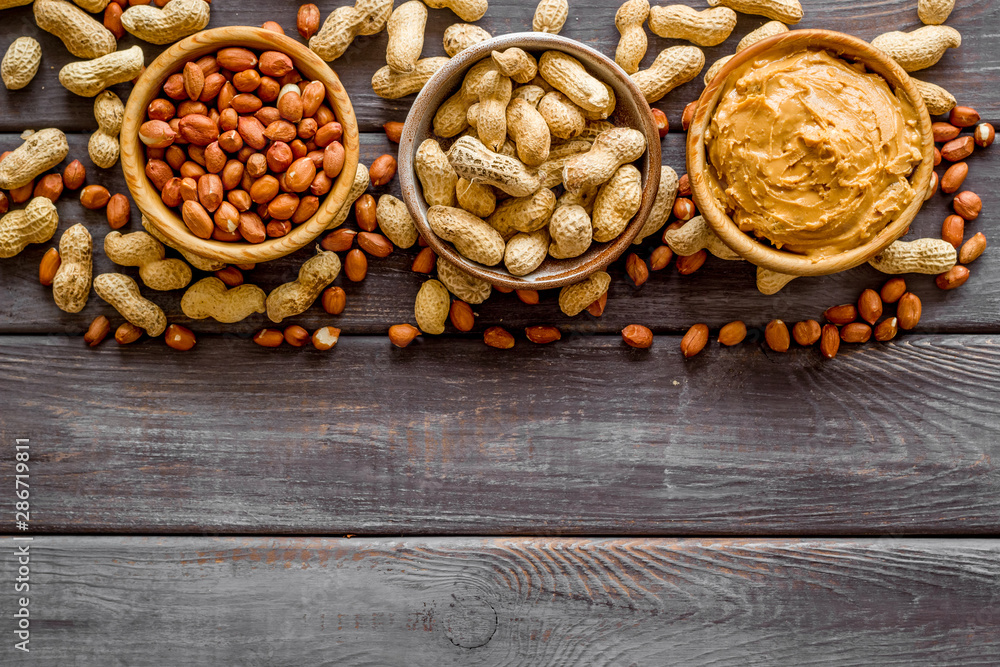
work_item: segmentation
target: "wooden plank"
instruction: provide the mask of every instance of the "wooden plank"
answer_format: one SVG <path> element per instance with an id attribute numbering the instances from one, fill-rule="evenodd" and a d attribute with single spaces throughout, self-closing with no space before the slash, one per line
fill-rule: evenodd
<path id="1" fill-rule="evenodd" d="M 263 349 L 238 336 L 204 338 L 190 354 L 172 353 L 156 340 L 121 349 L 111 341 L 91 350 L 79 339 L 56 336 L 0 337 L 0 432 L 5 440 L 31 438 L 33 529 L 43 532 L 122 532 L 506 534 L 967 534 L 1000 532 L 1000 423 L 1000 343 L 995 336 L 908 336 L 893 344 L 846 349 L 832 362 L 823 362 L 815 349 L 795 349 L 786 355 L 765 352 L 756 342 L 725 350 L 714 343 L 699 357 L 683 361 L 676 337 L 660 336 L 648 352 L 626 347 L 618 337 L 570 336 L 552 346 L 533 346 L 520 333 L 514 351 L 498 351 L 470 339 L 424 339 L 400 351 L 382 337 L 343 337 L 335 351 Z M 4 458 L 0 471 L 13 474 L 11 457 Z"/>
<path id="2" fill-rule="evenodd" d="M 35 80 L 25 90 L 11 93 L 0 87 L 0 131 L 19 132 L 26 127 L 57 126 L 65 130 L 91 131 L 96 129 L 91 100 L 72 95 L 58 83 L 58 69 L 74 60 L 58 39 L 36 27 L 29 6 L 4 11 L 3 18 L 11 37 L 3 43 L 4 49 L 14 36 L 31 35 L 39 39 L 43 48 L 43 66 Z M 990 85 L 983 85 L 1000 64 L 1000 47 L 991 28 L 1000 22 L 1000 7 L 989 0 L 961 2 L 947 23 L 963 32 L 963 47 L 947 53 L 940 63 L 918 76 L 948 87 L 963 103 L 976 107 L 991 120 L 1000 119 L 1000 104 Z M 889 30 L 910 30 L 920 25 L 913 3 L 906 0 L 802 0 L 806 18 L 796 27 L 841 30 L 869 40 Z M 413 96 L 393 101 L 379 99 L 371 90 L 370 78 L 383 63 L 387 36 L 383 34 L 359 38 L 343 57 L 332 63 L 351 97 L 363 130 L 377 131 L 386 120 L 404 120 Z M 562 34 L 586 43 L 612 56 L 619 37 L 614 25 L 614 15 L 619 3 L 602 0 L 573 0 L 570 15 Z M 213 5 L 210 27 L 233 25 L 258 25 L 267 20 L 278 20 L 290 35 L 298 37 L 294 29 L 297 4 L 221 2 Z M 492 0 L 486 16 L 478 24 L 495 34 L 529 30 L 535 4 L 516 0 Z M 430 10 L 423 56 L 444 55 L 441 39 L 445 27 L 459 20 L 448 10 Z M 704 84 L 698 79 L 679 88 L 658 104 L 678 126 L 684 105 L 699 96 Z M 708 64 L 733 51 L 740 38 L 766 21 L 760 17 L 741 15 L 737 28 L 723 45 L 705 49 Z M 647 31 L 651 45 L 642 66 L 647 68 L 661 49 L 683 42 L 658 38 Z M 119 46 L 142 45 L 148 63 L 163 49 L 126 36 Z M 341 2 L 320 2 L 323 17 Z M 132 86 L 124 84 L 112 88 L 124 98 Z"/>
<path id="3" fill-rule="evenodd" d="M 644 286 L 637 290 L 624 274 L 624 258 L 614 264 L 611 271 L 614 278 L 605 315 L 596 319 L 586 313 L 570 320 L 559 311 L 556 291 L 544 292 L 540 305 L 525 306 L 513 295 L 497 294 L 475 310 L 479 313 L 476 332 L 500 323 L 517 328 L 540 323 L 553 323 L 569 331 L 616 333 L 629 324 L 642 323 L 659 332 L 682 332 L 698 320 L 716 328 L 734 319 L 745 319 L 750 326 L 764 326 L 769 319 L 780 318 L 789 322 L 818 317 L 827 306 L 854 301 L 865 287 L 879 287 L 886 277 L 866 265 L 835 276 L 796 280 L 776 296 L 764 296 L 755 289 L 755 268 L 745 262 L 725 262 L 711 257 L 702 270 L 688 277 L 679 276 L 673 268 L 653 274 Z M 72 316 L 56 309 L 49 290 L 37 283 L 37 265 L 46 249 L 59 243 L 57 235 L 51 243 L 31 246 L 15 258 L 0 261 L 0 284 L 7 289 L 0 301 L 0 333 L 82 333 L 95 316 L 114 312 L 93 294 L 84 311 Z M 335 323 L 347 333 L 383 334 L 391 323 L 413 320 L 412 301 L 425 276 L 409 271 L 417 248 L 397 252 L 385 260 L 371 258 L 369 275 L 363 283 L 352 283 L 342 276 L 336 281 L 348 294 L 348 307 Z M 970 283 L 958 290 L 942 293 L 928 276 L 911 276 L 906 278 L 925 303 L 922 331 L 951 332 L 1000 332 L 1000 256 L 990 249 L 972 267 Z M 980 220 L 968 225 L 967 237 L 982 229 L 992 240 L 989 209 L 995 203 L 989 194 L 1000 191 L 1000 172 L 995 151 L 979 151 L 970 158 L 971 172 L 964 186 L 982 194 L 987 212 Z M 109 230 L 104 213 L 84 210 L 73 193 L 66 193 L 60 201 L 60 230 L 83 221 L 96 237 L 95 273 L 117 270 L 103 254 L 103 238 Z M 187 324 L 200 333 L 233 333 L 246 336 L 270 322 L 263 314 L 230 326 L 210 321 L 191 322 L 179 309 L 182 292 L 156 293 L 147 290 L 147 295 L 163 307 L 171 321 Z M 246 279 L 268 290 L 296 277 L 299 265 L 314 251 L 309 247 L 286 258 L 256 268 Z M 127 192 L 120 169 L 102 170 L 93 168 L 86 157 L 87 134 L 72 134 L 70 159 L 81 158 L 88 166 L 88 182 L 105 184 L 112 192 Z M 923 207 L 908 238 L 939 235 L 951 198 L 939 194 Z M 381 133 L 363 134 L 362 161 L 368 165 L 378 155 L 396 150 Z M 664 162 L 684 172 L 683 134 L 669 134 L 663 143 Z M 318 304 L 295 321 L 311 329 L 331 323 Z M 646 259 L 660 241 L 658 234 L 637 250 Z M 0 135 L 0 149 L 17 145 L 16 135 Z M 371 190 L 376 196 L 386 191 L 399 196 L 398 178 L 386 188 Z M 125 231 L 141 229 L 138 212 L 134 209 L 131 224 Z M 137 269 L 127 267 L 123 272 L 138 277 Z M 352 215 L 347 225 L 356 229 Z"/>
<path id="4" fill-rule="evenodd" d="M 1000 659 L 995 602 L 1000 594 L 1000 545 L 988 540 L 762 540 L 483 539 L 352 539 L 41 537 L 30 543 L 30 654 L 4 646 L 5 664 L 258 665 L 418 666 L 522 664 L 592 666 L 674 664 L 705 666 L 738 664 L 851 665 L 993 665 Z M 2 592 L 5 610 L 19 609 L 12 586 Z M 3 558 L 14 572 L 13 544 L 6 538 Z"/>

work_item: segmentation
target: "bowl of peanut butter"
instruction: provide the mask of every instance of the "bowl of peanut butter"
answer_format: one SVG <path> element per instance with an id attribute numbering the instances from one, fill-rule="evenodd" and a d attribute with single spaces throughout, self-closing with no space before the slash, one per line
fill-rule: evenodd
<path id="1" fill-rule="evenodd" d="M 933 141 L 930 118 L 920 95 L 905 71 L 888 57 L 856 37 L 825 30 L 796 30 L 777 35 L 736 54 L 703 91 L 689 131 L 687 146 L 688 171 L 695 200 L 709 225 L 725 244 L 750 262 L 769 270 L 794 275 L 826 275 L 862 264 L 905 233 L 925 198 L 933 169 Z"/>

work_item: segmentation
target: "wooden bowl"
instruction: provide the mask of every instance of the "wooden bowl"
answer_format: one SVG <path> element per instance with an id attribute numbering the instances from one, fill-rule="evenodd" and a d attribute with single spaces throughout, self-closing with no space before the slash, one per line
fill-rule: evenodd
<path id="1" fill-rule="evenodd" d="M 760 267 L 781 273 L 804 276 L 825 275 L 842 271 L 864 263 L 905 233 L 923 203 L 933 170 L 933 139 L 931 121 L 921 96 L 906 72 L 894 61 L 864 41 L 849 35 L 827 30 L 811 29 L 790 31 L 762 41 L 735 55 L 720 71 L 704 90 L 688 132 L 687 147 L 687 166 L 694 198 L 702 215 L 725 244 L 745 259 Z M 725 82 L 731 73 L 742 65 L 775 48 L 819 47 L 845 58 L 863 63 L 868 69 L 882 76 L 895 91 L 902 90 L 920 116 L 923 159 L 909 179 L 916 193 L 914 200 L 880 232 L 865 244 L 827 257 L 816 258 L 777 249 L 756 239 L 739 229 L 709 190 L 704 138 Z"/>
<path id="2" fill-rule="evenodd" d="M 152 62 L 138 79 L 128 100 L 120 137 L 122 166 L 129 189 L 138 208 L 171 242 L 198 255 L 233 264 L 260 263 L 284 256 L 307 245 L 323 232 L 331 219 L 344 204 L 354 179 L 359 157 L 359 139 L 357 123 L 350 100 L 337 75 L 316 55 L 298 42 L 281 34 L 259 28 L 236 26 L 206 30 L 184 39 L 170 47 Z M 262 50 L 277 50 L 289 55 L 299 72 L 307 79 L 323 81 L 327 91 L 327 101 L 343 128 L 345 159 L 343 169 L 316 213 L 283 237 L 269 239 L 259 244 L 222 242 L 198 237 L 191 233 L 177 213 L 162 202 L 160 194 L 145 175 L 145 150 L 138 137 L 138 129 L 144 120 L 148 104 L 161 94 L 162 85 L 170 75 L 181 70 L 186 63 L 230 45 Z"/>
<path id="3" fill-rule="evenodd" d="M 556 35 L 543 33 L 515 33 L 494 38 L 465 49 L 434 74 L 416 98 L 406 119 L 399 146 L 399 175 L 403 198 L 418 229 L 436 253 L 457 265 L 466 272 L 496 285 L 512 289 L 550 289 L 577 282 L 606 267 L 623 253 L 644 225 L 659 186 L 660 162 L 660 139 L 647 102 L 630 77 L 614 62 L 600 53 L 576 41 Z M 538 56 L 540 51 L 559 50 L 577 58 L 592 74 L 612 87 L 617 99 L 617 107 L 609 120 L 618 126 L 627 126 L 641 131 L 647 139 L 647 150 L 638 162 L 643 184 L 641 205 L 637 213 L 621 235 L 612 241 L 592 244 L 582 256 L 569 259 L 546 258 L 538 268 L 527 276 L 512 276 L 501 263 L 491 268 L 472 261 L 459 254 L 450 243 L 443 241 L 434 234 L 426 220 L 427 209 L 414 168 L 416 150 L 425 139 L 433 137 L 431 127 L 434 114 L 442 103 L 459 88 L 467 69 L 495 51 L 517 46 Z M 452 139 L 440 140 L 446 150 Z"/>

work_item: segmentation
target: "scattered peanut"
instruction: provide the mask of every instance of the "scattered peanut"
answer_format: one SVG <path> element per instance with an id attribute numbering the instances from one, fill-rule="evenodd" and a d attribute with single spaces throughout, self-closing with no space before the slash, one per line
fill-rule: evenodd
<path id="1" fill-rule="evenodd" d="M 41 47 L 37 40 L 28 36 L 23 36 L 14 40 L 8 48 L 0 65 L 0 75 L 7 90 L 16 90 L 24 88 L 29 84 L 36 74 L 41 61 Z"/>
<path id="2" fill-rule="evenodd" d="M 108 55 L 117 49 L 117 41 L 113 33 L 77 6 L 64 0 L 35 0 L 33 7 L 34 17 L 37 25 L 42 29 L 59 37 L 69 52 L 77 58 L 90 59 Z"/>
<path id="3" fill-rule="evenodd" d="M 892 278 L 887 281 L 881 289 L 879 295 L 884 303 L 895 303 L 907 292 L 905 280 L 902 278 Z"/>
<path id="4" fill-rule="evenodd" d="M 954 8 L 955 0 L 918 0 L 918 16 L 923 23 L 929 25 L 939 25 L 945 22 Z"/>
<path id="5" fill-rule="evenodd" d="M 735 11 L 727 7 L 717 7 L 699 11 L 684 5 L 653 6 L 649 14 L 649 26 L 653 33 L 661 37 L 683 39 L 700 46 L 715 46 L 725 41 L 736 26 L 737 16 Z"/>
<path id="6" fill-rule="evenodd" d="M 956 196 L 952 203 L 955 213 L 967 221 L 971 221 L 978 218 L 982 210 L 982 202 L 980 197 L 971 191 L 963 191 Z"/>
<path id="7" fill-rule="evenodd" d="M 165 314 L 160 307 L 142 297 L 138 287 L 134 280 L 122 274 L 114 273 L 105 273 L 94 278 L 93 285 L 95 292 L 105 301 L 119 312 L 126 320 L 143 329 L 152 337 L 157 337 L 163 333 L 167 325 Z"/>
<path id="8" fill-rule="evenodd" d="M 470 304 L 478 304 L 483 302 L 490 296 L 492 289 L 491 284 L 468 274 L 455 265 L 444 258 L 439 256 L 436 267 L 438 278 L 456 298 Z"/>
<path id="9" fill-rule="evenodd" d="M 335 9 L 324 22 L 319 31 L 308 40 L 309 48 L 326 61 L 331 61 L 340 57 L 358 35 L 372 35 L 381 31 L 389 18 L 392 10 L 393 0 L 357 0 L 354 6 L 342 6 Z"/>
<path id="10" fill-rule="evenodd" d="M 981 232 L 978 232 L 968 239 L 961 247 L 959 251 L 959 261 L 964 265 L 971 263 L 980 257 L 986 248 L 987 243 L 985 235 Z"/>
<path id="11" fill-rule="evenodd" d="M 0 258 L 8 258 L 18 255 L 28 244 L 48 242 L 53 236 L 58 226 L 58 213 L 52 201 L 44 197 L 36 197 L 31 200 L 24 209 L 9 212 L 0 219 Z M 3 162 L 4 164 L 10 159 L 9 155 Z"/>
<path id="12" fill-rule="evenodd" d="M 793 327 L 792 332 L 792 336 L 799 345 L 806 347 L 813 345 L 822 337 L 822 329 L 819 323 L 815 320 L 806 320 L 796 323 Z"/>
<path id="13" fill-rule="evenodd" d="M 110 323 L 107 317 L 103 315 L 100 315 L 91 322 L 87 331 L 84 335 L 84 340 L 89 347 L 94 347 L 101 343 L 107 336 L 110 332 Z"/>
<path id="14" fill-rule="evenodd" d="M 120 150 L 118 137 L 124 117 L 124 106 L 118 95 L 106 89 L 95 98 L 94 112 L 99 128 L 90 138 L 88 145 L 88 151 L 93 163 L 100 168 L 111 168 L 118 160 Z"/>
<path id="15" fill-rule="evenodd" d="M 620 38 L 615 55 L 615 61 L 626 73 L 631 74 L 636 72 L 646 52 L 647 46 L 647 39 L 643 26 L 648 16 L 650 20 L 650 26 L 652 30 L 653 20 L 648 0 L 627 0 L 618 9 L 615 16 L 615 24 L 620 34 Z"/>
<path id="16" fill-rule="evenodd" d="M 265 313 L 265 293 L 261 288 L 250 284 L 242 284 L 229 289 L 223 281 L 215 277 L 206 277 L 194 283 L 183 295 L 180 305 L 183 313 L 193 319 L 203 319 L 210 318 L 223 323 L 233 323 L 241 321 L 255 313 Z"/>
<path id="17" fill-rule="evenodd" d="M 922 314 L 922 301 L 914 294 L 907 291 L 899 300 L 897 307 L 897 316 L 899 328 L 905 330 L 911 330 L 918 324 Z"/>
<path id="18" fill-rule="evenodd" d="M 740 13 L 764 16 L 768 18 L 788 24 L 798 23 L 803 18 L 803 11 L 799 0 L 708 0 L 708 4 L 712 7 L 723 6 L 728 7 Z"/>
<path id="19" fill-rule="evenodd" d="M 169 44 L 203 29 L 208 25 L 210 17 L 210 5 L 202 0 L 172 0 L 161 8 L 152 4 L 140 5 L 133 5 L 122 14 L 121 21 L 126 31 L 144 41 L 154 44 Z"/>
<path id="20" fill-rule="evenodd" d="M 418 233 L 406 207 L 402 201 L 391 195 L 382 195 L 378 201 L 376 212 L 378 226 L 389 240 L 398 247 L 405 248 L 411 247 L 417 242 Z"/>
<path id="21" fill-rule="evenodd" d="M 977 125 L 973 133 L 974 143 L 981 148 L 987 148 L 991 146 L 995 139 L 995 129 L 991 123 L 982 123 Z"/>
<path id="22" fill-rule="evenodd" d="M 673 89 L 695 78 L 705 66 L 705 54 L 700 48 L 693 46 L 674 46 L 661 51 L 650 68 L 630 75 L 649 103 L 658 101 Z"/>
<path id="23" fill-rule="evenodd" d="M 597 271 L 581 282 L 566 286 L 561 289 L 558 300 L 560 308 L 565 315 L 572 317 L 579 314 L 609 289 L 611 277 L 606 272 Z"/>
<path id="24" fill-rule="evenodd" d="M 450 296 L 446 287 L 439 280 L 431 279 L 423 283 L 415 299 L 414 312 L 415 318 L 418 326 L 423 333 L 438 335 L 443 333 L 450 309 Z"/>
<path id="25" fill-rule="evenodd" d="M 685 358 L 690 358 L 699 354 L 707 344 L 709 337 L 709 330 L 707 325 L 702 323 L 698 323 L 689 328 L 681 340 L 680 347 L 682 354 Z"/>
<path id="26" fill-rule="evenodd" d="M 138 340 L 143 335 L 143 330 L 129 322 L 123 322 L 118 328 L 115 333 L 115 340 L 120 345 L 128 345 Z"/>
<path id="27" fill-rule="evenodd" d="M 178 351 L 189 351 L 195 346 L 197 341 L 193 332 L 185 327 L 175 324 L 170 324 L 167 328 L 164 336 L 164 340 L 167 346 Z"/>
<path id="28" fill-rule="evenodd" d="M 31 133 L 20 146 L 8 154 L 0 162 L 0 189 L 13 190 L 31 183 L 33 179 L 62 161 L 68 153 L 69 149 L 65 134 L 60 130 L 53 128 L 48 128 Z"/>
<path id="29" fill-rule="evenodd" d="M 776 352 L 782 353 L 787 352 L 790 346 L 790 338 L 787 326 L 781 319 L 776 319 L 771 321 L 766 325 L 765 332 L 765 341 L 770 349 Z"/>
<path id="30" fill-rule="evenodd" d="M 402 4 L 393 11 L 387 23 L 388 43 L 386 49 L 386 63 L 393 71 L 403 73 L 413 72 L 423 47 L 424 34 L 427 18 L 427 7 L 419 0 L 411 0 Z"/>
<path id="31" fill-rule="evenodd" d="M 537 6 L 533 17 L 532 26 L 532 31 L 556 34 L 560 32 L 568 16 L 568 4 L 567 0 L 540 0 Z"/>
<path id="32" fill-rule="evenodd" d="M 719 343 L 725 346 L 731 347 L 740 343 L 746 338 L 747 330 L 745 323 L 741 321 L 734 321 L 725 325 L 720 329 L 718 337 Z"/>
<path id="33" fill-rule="evenodd" d="M 393 345 L 400 348 L 406 348 L 420 333 L 419 329 L 409 324 L 398 324 L 390 327 L 388 331 L 388 336 Z"/>
<path id="34" fill-rule="evenodd" d="M 561 332 L 556 327 L 550 326 L 530 326 L 525 328 L 526 337 L 532 342 L 536 344 L 548 344 L 556 341 L 561 340 Z"/>
<path id="35" fill-rule="evenodd" d="M 320 13 L 317 5 L 311 3 L 301 4 L 297 12 L 296 23 L 297 29 L 302 38 L 308 41 L 319 30 L 320 17 Z"/>
<path id="36" fill-rule="evenodd" d="M 443 37 L 443 47 L 445 52 L 449 57 L 453 57 L 463 50 L 473 45 L 492 38 L 492 35 L 481 27 L 465 23 L 458 23 L 452 25 L 445 29 Z"/>
<path id="37" fill-rule="evenodd" d="M 485 14 L 488 8 L 488 4 L 487 0 L 426 0 L 427 7 L 438 9 L 446 8 L 451 10 L 462 20 L 468 22 L 476 21 L 482 18 Z"/>
<path id="38" fill-rule="evenodd" d="M 341 269 L 341 262 L 338 256 L 333 252 L 318 250 L 317 254 L 305 262 L 300 269 L 297 280 L 283 284 L 276 288 L 267 296 L 266 303 L 267 315 L 274 323 L 279 323 L 286 318 L 301 314 L 307 310 L 326 287 L 335 280 Z"/>
<path id="39" fill-rule="evenodd" d="M 146 287 L 159 291 L 167 291 L 184 288 L 189 284 L 192 277 L 191 268 L 180 259 L 165 259 L 165 251 L 163 245 L 152 236 L 145 232 L 139 231 L 123 235 L 119 232 L 113 230 L 105 237 L 104 246 L 106 256 L 117 265 L 139 267 L 139 275 Z"/>
<path id="40" fill-rule="evenodd" d="M 738 53 L 750 47 L 758 42 L 789 30 L 785 24 L 779 21 L 771 21 L 767 23 L 746 35 L 737 45 L 736 52 Z"/>
<path id="41" fill-rule="evenodd" d="M 273 348 L 280 347 L 284 341 L 284 336 L 281 331 L 273 329 L 262 329 L 255 334 L 253 338 L 253 342 L 260 346 Z"/>
<path id="42" fill-rule="evenodd" d="M 78 95 L 85 97 L 94 97 L 104 89 L 116 84 L 131 80 L 140 74 L 144 66 L 143 51 L 138 45 L 122 51 L 118 51 L 90 60 L 69 63 L 59 71 L 59 81 L 65 88 Z M 204 4 L 203 0 L 185 0 Z"/>
<path id="43" fill-rule="evenodd" d="M 957 254 L 955 247 L 942 239 L 925 238 L 912 241 L 896 241 L 869 260 L 869 265 L 886 274 L 917 273 L 936 275 L 950 270 L 956 264 Z"/>
<path id="44" fill-rule="evenodd" d="M 338 343 L 341 330 L 335 327 L 330 326 L 326 326 L 316 330 L 312 335 L 311 340 L 314 348 L 321 351 L 326 351 L 331 349 Z"/>
<path id="45" fill-rule="evenodd" d="M 669 245 L 672 251 L 681 256 L 691 255 L 702 249 L 723 260 L 738 261 L 743 258 L 732 250 L 721 241 L 702 216 L 692 218 L 676 229 L 667 230 L 663 236 L 664 242 Z"/>
<path id="46" fill-rule="evenodd" d="M 940 86 L 911 77 L 912 81 L 921 95 L 930 115 L 939 115 L 947 113 L 957 105 L 955 97 L 945 89 Z"/>
<path id="47" fill-rule="evenodd" d="M 91 287 L 92 265 L 92 238 L 88 230 L 81 224 L 75 224 L 66 230 L 60 239 L 59 250 L 60 265 L 52 280 L 53 295 L 56 306 L 65 312 L 72 313 L 80 312 L 87 303 Z"/>
<path id="48" fill-rule="evenodd" d="M 767 295 L 771 295 L 775 294 L 798 276 L 771 271 L 762 267 L 758 267 L 756 277 L 756 286 L 761 293 Z"/>
<path id="49" fill-rule="evenodd" d="M 449 61 L 449 57 L 429 57 L 417 61 L 412 71 L 405 73 L 394 72 L 388 65 L 380 69 L 373 75 L 372 82 L 373 91 L 378 95 L 386 99 L 396 99 L 419 91 L 436 71 Z"/>
<path id="50" fill-rule="evenodd" d="M 927 68 L 937 63 L 948 48 L 958 48 L 961 44 L 961 34 L 950 26 L 928 25 L 909 32 L 893 31 L 880 35 L 871 41 L 871 45 L 895 60 L 907 73 Z"/>

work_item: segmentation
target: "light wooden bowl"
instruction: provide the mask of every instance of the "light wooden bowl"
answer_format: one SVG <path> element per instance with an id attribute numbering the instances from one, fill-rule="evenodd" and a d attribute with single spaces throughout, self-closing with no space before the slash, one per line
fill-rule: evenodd
<path id="1" fill-rule="evenodd" d="M 760 267 L 781 273 L 804 276 L 826 275 L 849 269 L 865 262 L 904 234 L 922 205 L 933 171 L 933 139 L 931 121 L 921 96 L 906 72 L 890 58 L 860 39 L 834 31 L 812 29 L 790 31 L 762 41 L 735 55 L 720 71 L 704 90 L 688 132 L 687 147 L 687 166 L 693 194 L 701 214 L 724 243 L 745 259 Z M 893 90 L 902 90 L 920 116 L 923 159 L 909 179 L 916 193 L 914 200 L 876 236 L 861 246 L 827 257 L 817 259 L 775 248 L 740 230 L 709 190 L 704 138 L 727 78 L 736 69 L 773 48 L 820 47 L 847 59 L 863 63 L 868 70 L 883 76 Z"/>
<path id="2" fill-rule="evenodd" d="M 331 219 L 344 204 L 355 176 L 359 157 L 359 139 L 357 123 L 350 100 L 337 75 L 316 55 L 300 43 L 283 35 L 259 28 L 236 26 L 212 29 L 195 34 L 173 45 L 153 61 L 138 79 L 128 100 L 120 137 L 122 166 L 129 189 L 138 208 L 171 242 L 198 255 L 233 264 L 260 263 L 284 256 L 307 245 L 323 232 Z M 147 105 L 161 94 L 162 85 L 168 76 L 181 70 L 185 63 L 230 45 L 262 50 L 277 50 L 289 55 L 303 78 L 322 81 L 326 87 L 328 104 L 343 127 L 344 165 L 333 186 L 315 214 L 283 237 L 269 239 L 259 244 L 222 242 L 198 237 L 191 233 L 177 213 L 162 202 L 159 193 L 145 175 L 145 150 L 138 137 L 138 127 L 144 122 Z"/>
<path id="3" fill-rule="evenodd" d="M 418 229 L 436 253 L 457 265 L 466 272 L 493 284 L 511 289 L 550 289 L 578 282 L 595 272 L 604 269 L 627 249 L 646 221 L 658 188 L 661 162 L 659 135 L 644 97 L 629 76 L 613 61 L 595 50 L 571 39 L 551 34 L 533 32 L 509 34 L 488 40 L 463 50 L 435 73 L 416 98 L 406 119 L 399 146 L 399 173 L 403 199 Z M 433 137 L 431 126 L 435 111 L 460 85 L 467 70 L 495 50 L 502 50 L 516 46 L 534 54 L 548 50 L 562 51 L 580 60 L 593 75 L 613 88 L 618 105 L 609 120 L 616 125 L 640 130 L 646 137 L 647 149 L 638 162 L 643 184 L 642 200 L 638 211 L 621 235 L 612 241 L 601 243 L 594 242 L 584 254 L 575 258 L 559 260 L 547 257 L 537 269 L 527 276 L 512 276 L 501 263 L 491 268 L 469 260 L 458 253 L 450 243 L 441 240 L 434 234 L 426 220 L 427 206 L 414 170 L 415 151 L 426 138 Z M 443 147 L 450 145 L 452 139 L 442 140 Z"/>

